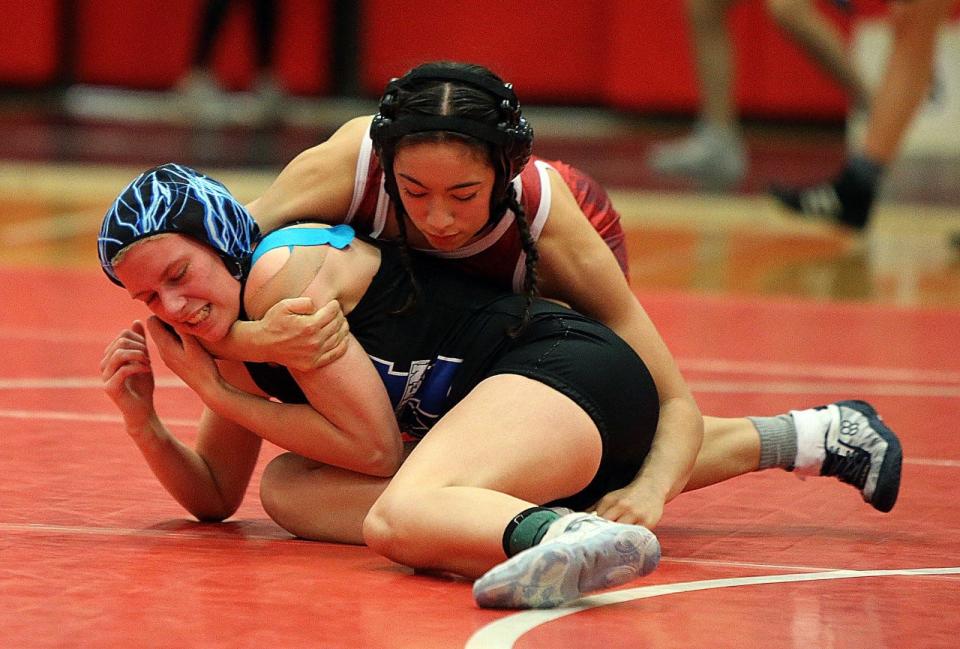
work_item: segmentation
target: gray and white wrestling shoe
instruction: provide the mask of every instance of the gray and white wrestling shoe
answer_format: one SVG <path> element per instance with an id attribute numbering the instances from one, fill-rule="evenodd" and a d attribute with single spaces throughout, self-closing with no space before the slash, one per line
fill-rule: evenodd
<path id="1" fill-rule="evenodd" d="M 491 569 L 473 584 L 473 594 L 478 605 L 485 608 L 552 608 L 573 601 L 590 592 L 623 584 L 650 573 L 657 567 L 660 557 L 660 545 L 654 534 L 645 527 L 612 522 L 592 514 L 570 513 L 554 522 L 541 542 Z"/>
<path id="2" fill-rule="evenodd" d="M 902 449 L 896 434 L 885 425 L 877 411 L 867 402 L 856 400 L 838 402 L 821 407 L 830 414 L 829 424 L 823 439 L 824 456 L 818 472 L 823 476 L 833 476 L 860 489 L 863 499 L 877 510 L 888 513 L 897 501 L 901 477 Z"/>

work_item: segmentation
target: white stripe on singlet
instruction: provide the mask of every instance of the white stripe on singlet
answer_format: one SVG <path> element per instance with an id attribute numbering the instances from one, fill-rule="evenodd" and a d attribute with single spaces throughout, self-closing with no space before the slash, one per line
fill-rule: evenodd
<path id="1" fill-rule="evenodd" d="M 372 154 L 372 141 L 370 137 L 369 129 L 365 133 L 361 143 L 355 174 L 354 189 L 351 203 L 345 218 L 344 223 L 349 224 L 355 216 L 366 190 L 367 181 L 369 174 L 370 159 Z"/>

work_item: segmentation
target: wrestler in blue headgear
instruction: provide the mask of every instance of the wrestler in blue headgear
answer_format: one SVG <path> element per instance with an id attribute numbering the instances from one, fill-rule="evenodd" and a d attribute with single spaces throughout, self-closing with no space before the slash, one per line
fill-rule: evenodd
<path id="1" fill-rule="evenodd" d="M 259 229 L 246 208 L 234 198 L 224 185 L 186 166 L 169 163 L 145 171 L 126 187 L 105 215 L 98 241 L 100 264 L 112 282 L 122 286 L 113 269 L 113 260 L 122 249 L 144 238 L 163 233 L 175 233 L 189 236 L 215 249 L 232 275 L 240 281 L 245 275 L 253 248 L 259 238 Z"/>

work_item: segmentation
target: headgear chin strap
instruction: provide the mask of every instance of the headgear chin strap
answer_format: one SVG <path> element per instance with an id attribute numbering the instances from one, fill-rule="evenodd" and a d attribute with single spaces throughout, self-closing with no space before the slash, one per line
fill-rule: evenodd
<path id="1" fill-rule="evenodd" d="M 122 249 L 144 238 L 163 233 L 174 233 L 187 235 L 211 247 L 218 253 L 233 276 L 241 280 L 246 272 L 252 249 L 259 237 L 259 229 L 249 213 L 222 184 L 186 166 L 169 163 L 145 171 L 126 187 L 105 215 L 98 240 L 98 253 L 102 269 L 115 284 L 122 285 L 113 268 L 113 260 Z"/>
<path id="2" fill-rule="evenodd" d="M 532 153 L 533 129 L 521 113 L 519 102 L 510 84 L 500 82 L 495 78 L 464 68 L 453 67 L 449 64 L 425 64 L 414 69 L 402 77 L 390 81 L 381 100 L 379 109 L 371 124 L 371 138 L 385 168 L 392 167 L 392 159 L 397 142 L 404 136 L 420 132 L 445 131 L 466 135 L 492 145 L 495 155 L 494 164 L 499 166 L 498 174 L 504 187 L 523 170 Z M 413 90 L 421 81 L 453 82 L 471 86 L 492 94 L 498 101 L 499 121 L 495 124 L 478 121 L 456 115 L 425 115 L 414 113 L 397 115 L 398 96 L 401 91 Z"/>

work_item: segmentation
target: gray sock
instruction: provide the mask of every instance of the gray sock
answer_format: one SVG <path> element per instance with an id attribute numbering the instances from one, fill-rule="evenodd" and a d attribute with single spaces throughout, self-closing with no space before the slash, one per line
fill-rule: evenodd
<path id="1" fill-rule="evenodd" d="M 792 416 L 787 414 L 770 417 L 748 417 L 758 431 L 760 440 L 760 454 L 759 469 L 779 467 L 789 470 L 793 469 L 797 453 L 797 433 Z"/>

